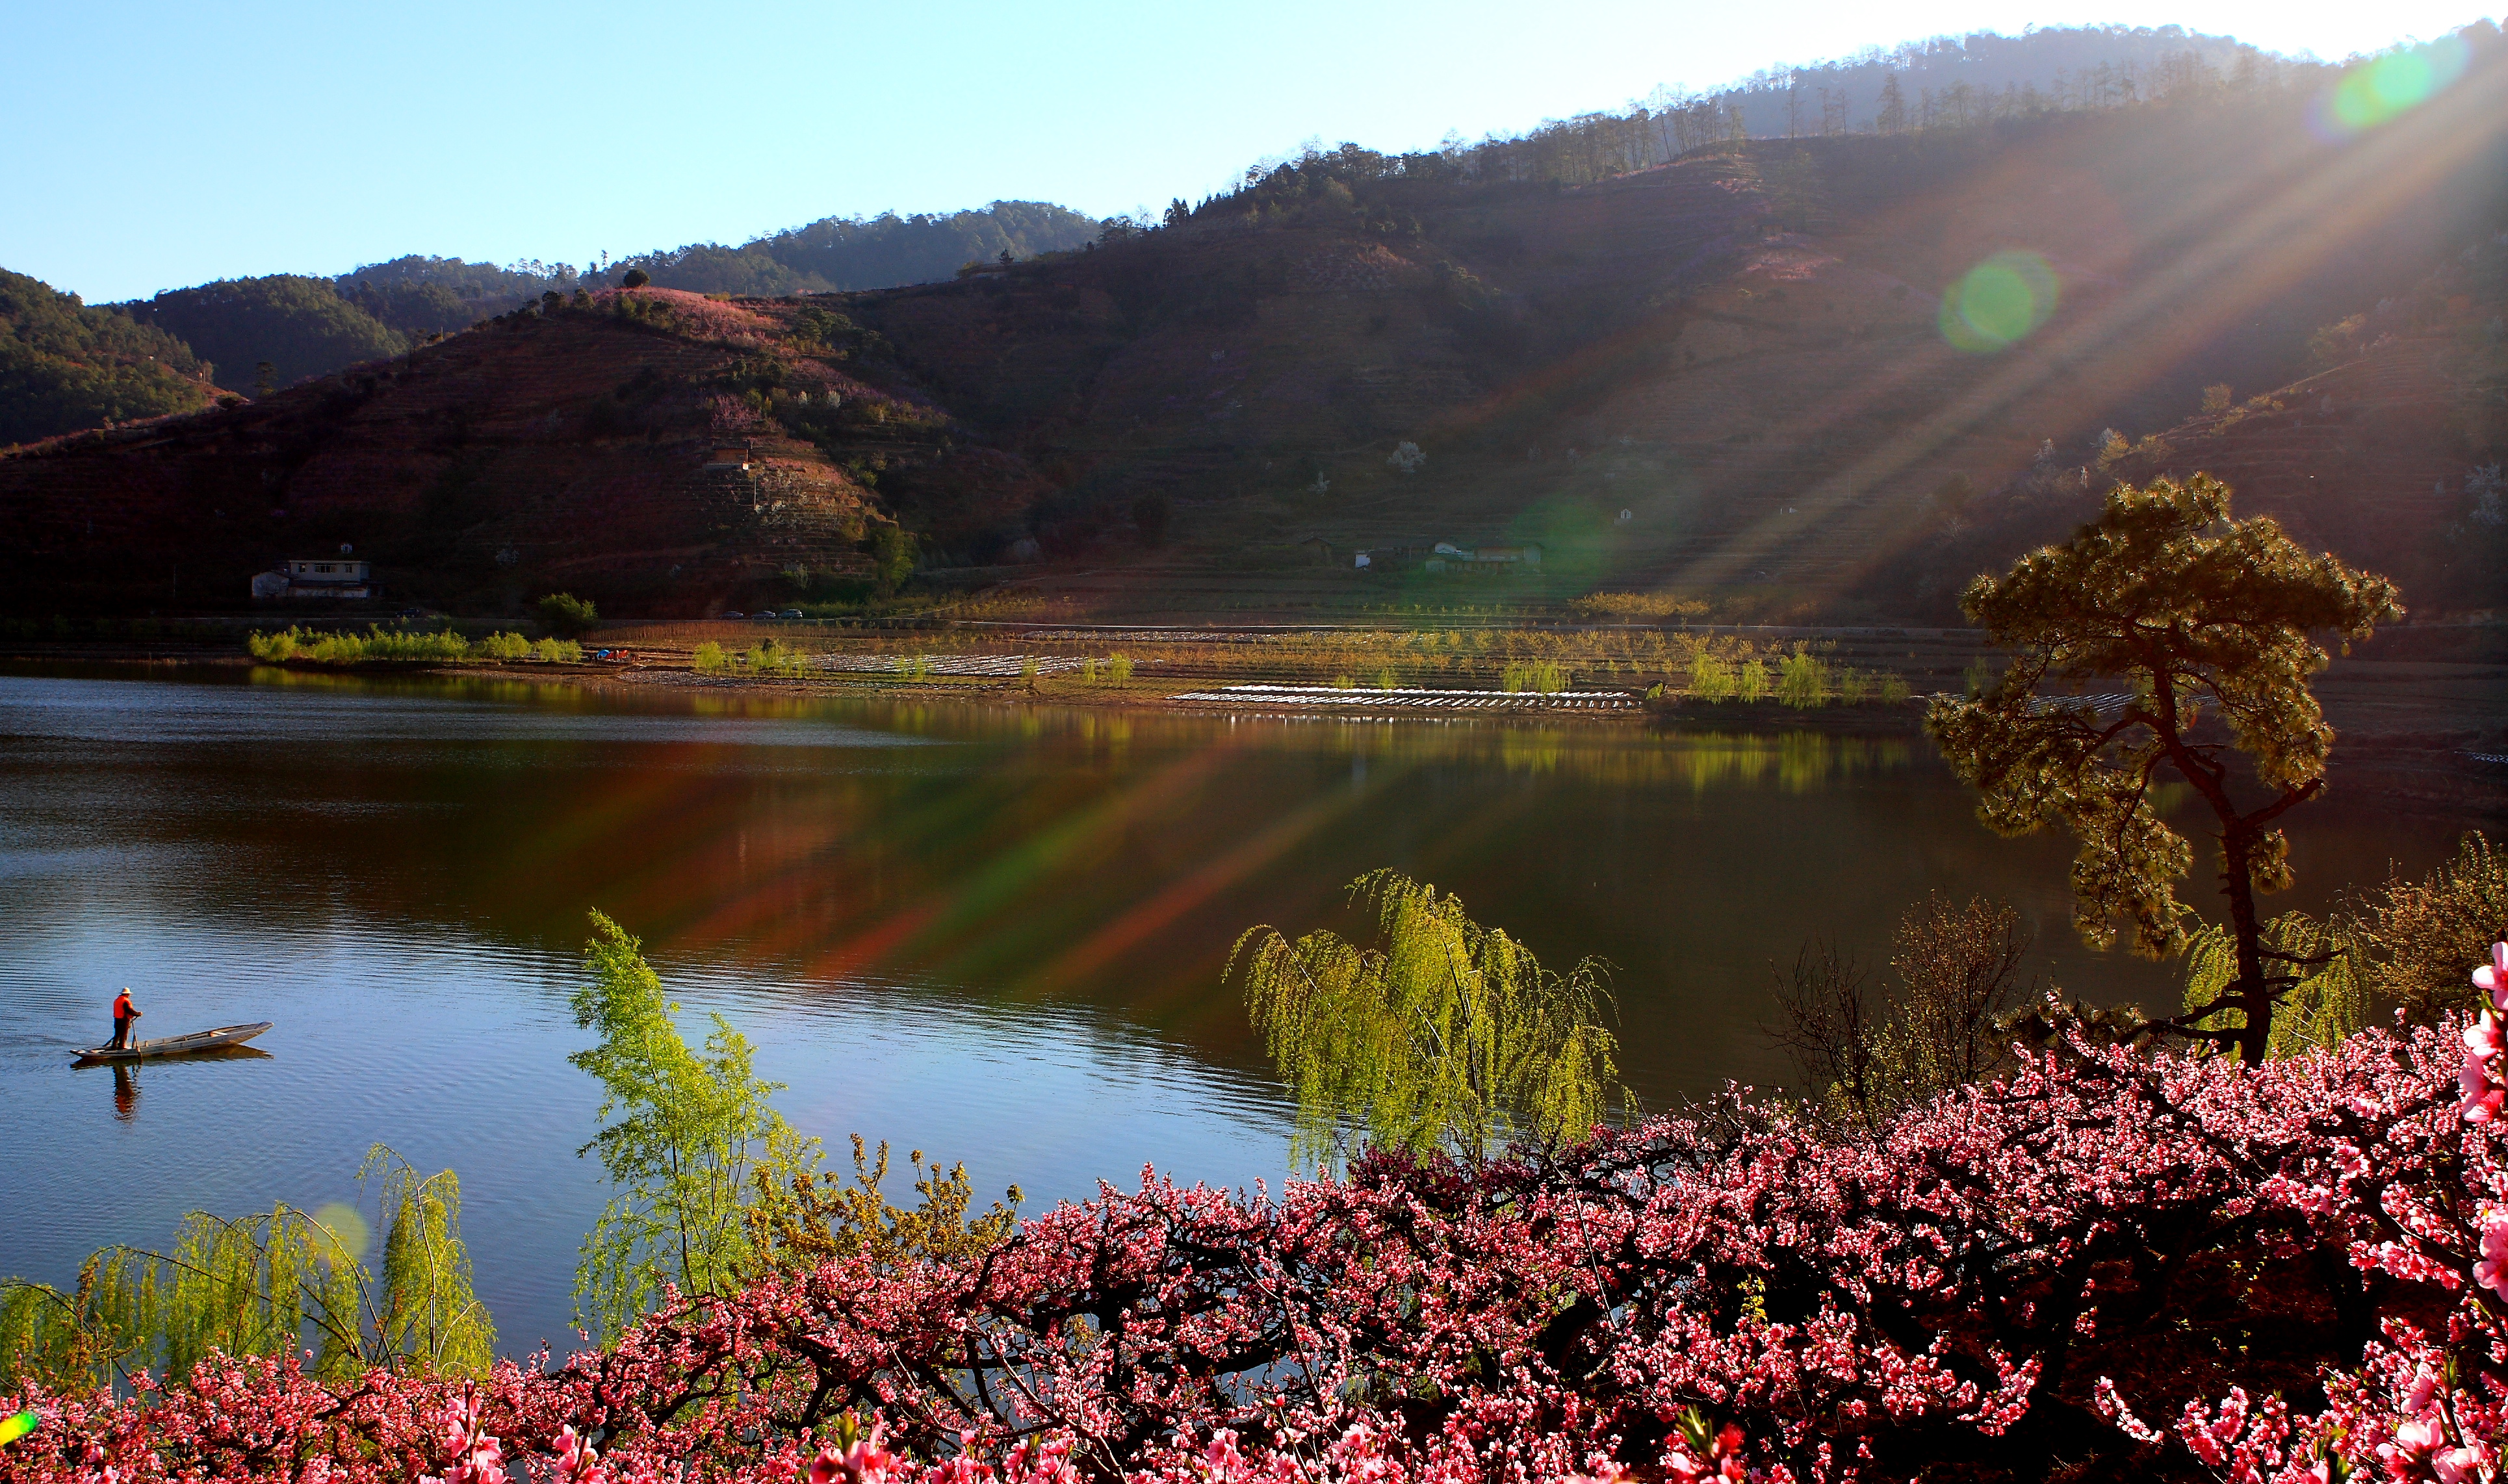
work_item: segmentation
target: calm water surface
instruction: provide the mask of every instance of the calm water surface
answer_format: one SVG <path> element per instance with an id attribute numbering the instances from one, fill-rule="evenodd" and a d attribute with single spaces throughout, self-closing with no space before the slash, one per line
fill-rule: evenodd
<path id="1" fill-rule="evenodd" d="M 1158 1170 L 1233 1186 L 1284 1173 L 1286 1107 L 1220 971 L 1234 938 L 1253 923 L 1359 931 L 1339 887 L 1383 864 L 1437 882 L 1559 963 L 1592 953 L 1615 963 L 1627 1073 L 1649 1105 L 1788 1070 L 1760 1039 L 1771 961 L 1820 933 L 1880 959 L 1898 912 L 1929 890 L 2009 895 L 2041 924 L 2040 972 L 2100 997 L 2172 998 L 2153 966 L 2083 951 L 2065 929 L 2064 843 L 1991 837 L 1924 743 L 1452 724 L 1142 716 L 679 693 L 623 699 L 517 684 L 365 681 L 267 673 L 196 682 L 0 674 L 0 1123 L 8 1132 L 0 1271 L 64 1283 L 99 1244 L 162 1244 L 181 1213 L 340 1200 L 371 1142 L 462 1177 L 465 1231 L 505 1349 L 568 1342 L 574 1249 L 606 1197 L 588 1159 L 597 1091 L 565 1058 L 587 1043 L 566 1009 L 591 907 L 638 931 L 694 1026 L 719 1010 L 754 1039 L 788 1118 L 840 1152 L 850 1132 L 965 1163 L 987 1196 L 1015 1180 L 1037 1205 Z M 2441 857 L 2466 821 L 2335 798 L 2300 823 L 2296 905 Z M 112 991 L 131 985 L 151 1034 L 273 1019 L 259 1059 L 71 1071 L 67 1052 L 103 1039 Z"/>

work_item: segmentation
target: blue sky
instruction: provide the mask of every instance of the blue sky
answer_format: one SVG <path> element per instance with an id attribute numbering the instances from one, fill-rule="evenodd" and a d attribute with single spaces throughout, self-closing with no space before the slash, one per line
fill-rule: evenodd
<path id="1" fill-rule="evenodd" d="M 1627 102 L 1662 84 L 1704 89 L 1778 63 L 1806 62 L 1928 35 L 2092 22 L 2184 26 L 2331 58 L 2449 30 L 2487 13 L 2471 0 L 2394 0 L 2375 6 L 2262 0 L 1917 0 L 1913 4 L 1551 3 L 1137 3 L 660 6 L 628 3 L 370 5 L 43 3 L 0 4 L 0 54 L 12 58 L 0 115 L 13 174 L 0 204 L 0 264 L 101 303 L 219 277 L 281 271 L 331 272 L 402 253 L 575 262 L 706 239 L 733 242 L 830 214 L 949 209 L 1003 198 L 1057 200 L 1098 216 L 1218 190 L 1248 163 L 1314 137 L 1412 149 Z"/>

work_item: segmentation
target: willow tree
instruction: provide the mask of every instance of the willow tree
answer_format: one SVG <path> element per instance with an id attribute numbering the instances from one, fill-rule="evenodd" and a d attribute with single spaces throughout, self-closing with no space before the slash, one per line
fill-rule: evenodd
<path id="1" fill-rule="evenodd" d="M 725 1293 L 739 1285 L 755 1261 L 750 1208 L 818 1165 L 818 1144 L 794 1133 L 768 1101 L 781 1086 L 756 1077 L 752 1044 L 719 1014 L 701 1054 L 683 1040 L 673 1019 L 678 1012 L 634 936 L 596 911 L 584 963 L 588 977 L 572 1000 L 578 1025 L 599 1032 L 601 1042 L 569 1058 L 603 1083 L 599 1131 L 577 1153 L 598 1154 L 616 1192 L 583 1244 L 575 1286 L 579 1321 L 608 1338 L 658 1304 L 668 1284 L 686 1293 Z"/>
<path id="2" fill-rule="evenodd" d="M 450 1169 L 424 1178 L 388 1148 L 376 1144 L 359 1172 L 359 1184 L 375 1205 L 373 1224 L 356 1205 L 339 1204 L 311 1213 L 281 1204 L 267 1213 L 232 1218 L 195 1211 L 181 1221 L 168 1250 L 111 1246 L 90 1256 L 70 1292 L 24 1281 L 0 1283 L 0 1390 L 31 1378 L 58 1390 L 89 1392 L 130 1383 L 141 1369 L 179 1382 L 207 1355 L 272 1356 L 310 1345 L 314 1374 L 340 1381 L 376 1368 L 484 1376 L 494 1359 L 494 1323 L 473 1290 L 470 1263 L 460 1234 L 458 1178 Z M 380 1224 L 381 1264 L 368 1265 L 372 1232 Z"/>
<path id="3" fill-rule="evenodd" d="M 1593 1129 L 1618 1086 L 1615 1039 L 1600 1021 L 1609 1003 L 1604 964 L 1589 958 L 1560 975 L 1503 931 L 1476 923 L 1457 897 L 1386 869 L 1352 882 L 1350 900 L 1374 914 L 1377 940 L 1363 947 L 1323 928 L 1291 942 L 1268 924 L 1248 929 L 1235 946 L 1225 974 L 1245 994 L 1253 1021 L 1298 1104 L 1291 1158 L 1321 1168 L 1358 1142 L 1420 1151 L 1442 1148 L 1473 1161 L 1513 1138 L 1577 1138 Z"/>
<path id="4" fill-rule="evenodd" d="M 2231 519 L 2229 488 L 2200 473 L 2190 480 L 2114 489 L 2100 517 L 2064 543 L 2026 555 L 2003 577 L 1980 576 L 1962 598 L 1966 613 L 2016 655 L 2003 674 L 1971 699 L 1937 698 L 1926 722 L 1957 775 L 1982 792 L 1982 821 L 2008 835 L 2060 822 L 2080 843 L 2071 875 L 2077 928 L 2102 947 L 2126 923 L 2136 952 L 2159 958 L 2185 947 L 2189 912 L 2174 890 L 2193 866 L 2193 848 L 2155 808 L 2153 788 L 2174 773 L 2213 814 L 2232 968 L 2212 999 L 2163 1025 L 2261 1061 L 2268 1051 L 2276 1003 L 2326 958 L 2270 941 L 2256 897 L 2291 884 L 2282 815 L 2320 793 L 2334 736 L 2308 684 L 2328 659 L 2311 635 L 2329 632 L 2352 641 L 2402 616 L 2392 583 L 2299 546 L 2269 518 Z M 2085 685 L 2127 683 L 2121 706 L 2079 696 Z"/>

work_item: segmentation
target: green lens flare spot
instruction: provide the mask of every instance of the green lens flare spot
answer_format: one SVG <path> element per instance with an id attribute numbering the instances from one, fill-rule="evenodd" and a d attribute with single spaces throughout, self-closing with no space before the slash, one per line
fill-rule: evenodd
<path id="1" fill-rule="evenodd" d="M 2031 335 L 2052 315 L 2058 296 L 2058 276 L 2043 256 L 2026 251 L 2007 251 L 1991 256 L 1967 272 L 1944 292 L 1938 323 L 1944 339 L 1955 347 L 1975 354 L 2002 350 Z"/>
<path id="2" fill-rule="evenodd" d="M 2464 70 L 2470 52 L 2461 38 L 2450 37 L 2410 50 L 2393 52 L 2347 71 L 2322 105 L 2320 131 L 2337 137 L 2367 131 L 2421 105 L 2451 85 Z"/>
<path id="3" fill-rule="evenodd" d="M 38 1414 L 30 1408 L 0 1420 L 0 1446 L 5 1446 L 34 1431 L 39 1424 Z"/>
<path id="4" fill-rule="evenodd" d="M 314 1212 L 314 1220 L 328 1232 L 336 1245 L 336 1252 L 323 1254 L 326 1258 L 336 1255 L 350 1263 L 362 1262 L 370 1244 L 371 1236 L 367 1223 L 356 1209 L 345 1203 L 330 1203 Z"/>

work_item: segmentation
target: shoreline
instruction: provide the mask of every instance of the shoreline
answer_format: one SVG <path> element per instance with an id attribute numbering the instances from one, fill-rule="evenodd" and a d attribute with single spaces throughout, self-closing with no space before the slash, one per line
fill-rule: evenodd
<path id="1" fill-rule="evenodd" d="M 1613 729 L 1665 735 L 1790 732 L 1873 740 L 1921 740 L 1925 693 L 1901 702 L 1830 703 L 1802 708 L 1766 701 L 1644 700 L 1640 687 L 1582 686 L 1557 692 L 1481 690 L 1469 684 L 1403 687 L 1389 693 L 1316 673 L 1245 675 L 1159 673 L 1162 660 L 1146 660 L 1128 681 L 1087 680 L 1074 673 L 932 673 L 906 679 L 868 667 L 793 674 L 697 670 L 689 653 L 657 647 L 630 664 L 512 661 L 267 665 L 226 646 L 86 641 L 13 644 L 0 652 L 0 668 L 89 673 L 207 671 L 244 676 L 257 668 L 345 677 L 535 683 L 624 696 L 704 692 L 919 704 L 949 703 L 999 709 L 1082 708 L 1137 714 L 1364 723 Z M 2318 693 L 2339 735 L 2329 783 L 2413 806 L 2508 816 L 2508 667 L 2480 659 L 2341 660 L 2318 680 Z M 862 650 L 860 661 L 885 656 L 885 650 Z"/>

